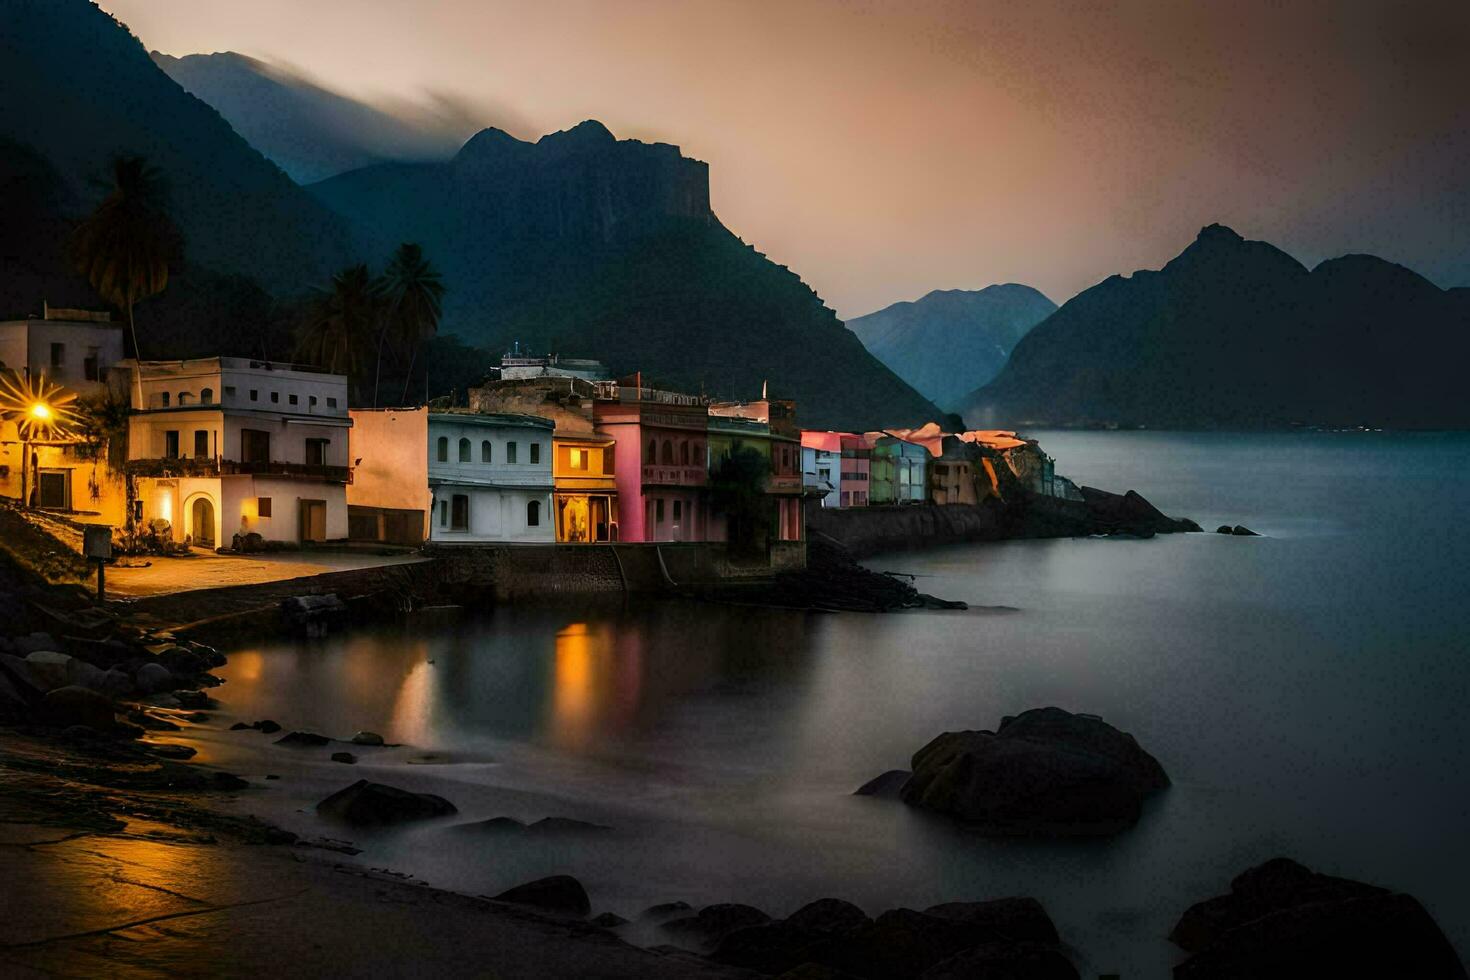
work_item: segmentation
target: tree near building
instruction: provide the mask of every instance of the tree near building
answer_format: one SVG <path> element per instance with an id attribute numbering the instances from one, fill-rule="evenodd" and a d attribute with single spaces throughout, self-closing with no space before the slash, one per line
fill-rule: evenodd
<path id="1" fill-rule="evenodd" d="M 318 289 L 307 306 L 305 316 L 297 332 L 296 358 L 335 373 L 347 375 L 354 392 L 358 391 L 360 370 L 365 352 L 379 334 L 384 308 L 381 282 L 373 277 L 364 263 L 343 269 L 335 274 L 328 289 Z"/>
<path id="2" fill-rule="evenodd" d="M 134 304 L 162 292 L 167 285 L 171 268 L 182 264 L 182 236 L 165 209 L 166 187 L 161 173 L 139 156 L 119 156 L 112 160 L 110 181 L 100 182 L 109 190 L 95 210 L 76 227 L 71 244 L 75 264 L 104 301 L 126 311 L 134 358 L 141 358 L 134 320 Z"/>
<path id="3" fill-rule="evenodd" d="M 771 470 L 768 458 L 755 449 L 736 440 L 729 453 L 712 472 L 709 485 L 711 506 L 716 511 L 725 515 L 727 523 L 727 544 L 732 551 L 749 553 L 764 548 L 770 530 L 771 504 L 765 491 Z"/>
<path id="4" fill-rule="evenodd" d="M 379 343 L 379 375 L 381 370 L 383 339 L 391 332 L 398 343 L 409 348 L 410 354 L 401 401 L 407 403 L 419 347 L 437 334 L 445 288 L 439 273 L 425 257 L 421 246 L 415 243 L 402 243 L 392 257 L 383 277 L 387 314 Z M 377 403 L 377 385 L 375 380 L 374 399 L 375 408 Z"/>

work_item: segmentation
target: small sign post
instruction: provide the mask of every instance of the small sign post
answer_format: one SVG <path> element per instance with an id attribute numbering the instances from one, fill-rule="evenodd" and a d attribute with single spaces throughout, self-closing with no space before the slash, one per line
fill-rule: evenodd
<path id="1" fill-rule="evenodd" d="M 83 556 L 95 562 L 97 569 L 97 599 L 99 603 L 105 601 L 105 562 L 112 558 L 112 527 L 104 525 L 89 525 L 84 528 L 83 547 Z"/>

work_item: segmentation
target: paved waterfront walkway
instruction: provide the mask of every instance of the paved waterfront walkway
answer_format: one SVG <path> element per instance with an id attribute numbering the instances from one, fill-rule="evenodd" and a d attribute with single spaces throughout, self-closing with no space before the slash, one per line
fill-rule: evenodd
<path id="1" fill-rule="evenodd" d="M 109 595 L 132 597 L 163 595 L 187 591 L 269 583 L 340 571 L 349 571 L 427 561 L 425 557 L 416 553 L 384 555 L 353 551 L 335 552 L 309 550 L 247 555 L 221 555 L 200 551 L 184 557 L 157 557 L 127 560 L 131 562 L 151 562 L 147 567 L 108 567 L 106 574 L 106 587 Z"/>

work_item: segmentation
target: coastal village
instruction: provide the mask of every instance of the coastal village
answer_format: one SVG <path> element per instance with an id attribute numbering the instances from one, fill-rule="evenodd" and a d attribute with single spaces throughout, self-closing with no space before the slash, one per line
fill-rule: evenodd
<path id="1" fill-rule="evenodd" d="M 0 435 L 0 491 L 80 546 L 82 525 L 108 526 L 116 552 L 187 553 L 191 548 L 230 554 L 344 545 L 412 548 L 487 545 L 706 544 L 756 571 L 805 565 L 808 514 L 839 510 L 978 505 L 1014 492 L 1081 500 L 1036 442 L 1003 430 L 945 432 L 939 424 L 861 432 L 803 430 L 796 403 L 771 396 L 731 402 L 662 388 L 638 374 L 615 378 L 598 362 L 511 351 L 494 374 L 462 395 L 412 407 L 362 408 L 349 404 L 348 378 L 309 366 L 230 356 L 140 362 L 123 356 L 123 330 L 105 314 L 45 307 L 42 316 L 0 323 L 0 362 L 11 393 Z M 111 419 L 112 432 L 99 431 L 98 414 Z"/>

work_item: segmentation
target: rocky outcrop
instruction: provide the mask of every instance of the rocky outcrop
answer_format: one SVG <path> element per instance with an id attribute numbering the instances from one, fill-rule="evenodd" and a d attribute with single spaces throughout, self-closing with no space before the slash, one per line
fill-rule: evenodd
<path id="1" fill-rule="evenodd" d="M 1144 799 L 1170 784 L 1160 764 L 1130 736 L 1096 717 L 1048 706 L 1003 719 L 998 730 L 951 732 L 938 736 L 913 756 L 913 773 L 900 794 L 905 803 L 952 815 L 987 833 L 1053 836 L 1096 836 L 1117 833 L 1137 822 Z"/>
<path id="2" fill-rule="evenodd" d="M 1176 980 L 1223 980 L 1240 977 L 1273 980 L 1312 976 L 1347 978 L 1415 977 L 1421 980 L 1463 980 L 1467 975 L 1454 949 L 1424 908 L 1411 896 L 1361 882 L 1319 874 L 1287 858 L 1277 858 L 1244 872 L 1232 881 L 1230 893 L 1203 901 L 1188 909 L 1171 932 L 1170 941 L 1195 955 L 1174 969 Z"/>
<path id="3" fill-rule="evenodd" d="M 1093 487 L 1083 486 L 1080 491 L 1095 526 L 1095 533 L 1121 533 L 1144 536 L 1160 533 L 1197 532 L 1202 529 L 1193 520 L 1169 518 L 1135 490 L 1130 490 L 1121 495 Z"/>
<path id="4" fill-rule="evenodd" d="M 382 784 L 360 780 L 316 804 L 316 811 L 320 815 L 356 826 L 387 825 L 454 814 L 458 810 L 453 804 L 439 796 L 413 792 Z"/>
<path id="5" fill-rule="evenodd" d="M 566 875 L 556 875 L 526 883 L 512 888 L 494 897 L 496 901 L 528 906 L 565 915 L 586 916 L 590 911 L 590 901 L 584 888 L 577 879 Z"/>
<path id="6" fill-rule="evenodd" d="M 900 797 L 903 786 L 907 783 L 912 774 L 909 770 L 890 770 L 869 781 L 854 791 L 853 795 L 896 799 Z"/>
<path id="7" fill-rule="evenodd" d="M 704 947 L 712 947 L 734 931 L 767 923 L 771 920 L 768 914 L 752 906 L 734 903 L 705 906 L 694 915 L 676 919 L 663 923 L 662 928 L 671 934 Z"/>

